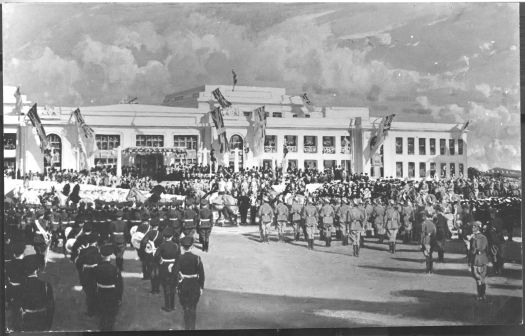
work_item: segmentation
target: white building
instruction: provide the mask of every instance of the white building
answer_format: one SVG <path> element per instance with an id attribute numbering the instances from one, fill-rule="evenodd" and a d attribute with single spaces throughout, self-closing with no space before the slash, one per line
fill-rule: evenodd
<path id="1" fill-rule="evenodd" d="M 138 166 L 145 174 L 153 174 L 164 166 L 180 163 L 209 163 L 210 151 L 214 149 L 219 162 L 239 167 L 266 166 L 281 167 L 283 162 L 285 138 L 289 151 L 284 164 L 301 168 L 309 167 L 326 168 L 339 165 L 354 172 L 364 172 L 374 176 L 420 178 L 433 174 L 446 175 L 462 172 L 466 174 L 467 164 L 467 133 L 459 131 L 462 125 L 456 124 L 397 122 L 395 118 L 381 151 L 383 155 L 376 158 L 376 169 L 372 168 L 368 144 L 374 128 L 378 126 L 380 118 L 370 117 L 368 107 L 324 107 L 306 108 L 300 97 L 287 95 L 283 88 L 251 87 L 237 86 L 233 92 L 231 86 L 217 85 L 207 85 L 166 96 L 162 105 L 120 104 L 116 105 L 79 107 L 86 123 L 94 129 L 99 150 L 91 159 L 91 163 L 124 166 Z M 80 164 L 77 156 L 76 127 L 68 120 L 73 107 L 39 108 L 38 112 L 52 146 L 52 160 L 45 160 L 40 152 L 37 139 L 28 120 L 21 123 L 30 126 L 6 125 L 6 130 L 18 130 L 17 144 L 20 148 L 16 157 L 16 168 L 23 172 L 44 170 L 46 166 L 52 165 L 65 169 L 78 169 Z M 213 106 L 218 106 L 211 93 L 217 87 L 233 106 L 223 110 L 225 127 L 231 150 L 227 155 L 221 155 L 218 150 L 215 129 L 208 113 Z M 247 138 L 251 111 L 264 105 L 268 116 L 264 152 L 254 157 Z M 4 101 L 4 118 L 11 117 Z M 357 121 L 350 128 L 351 120 Z M 23 109 L 30 108 L 28 102 Z"/>

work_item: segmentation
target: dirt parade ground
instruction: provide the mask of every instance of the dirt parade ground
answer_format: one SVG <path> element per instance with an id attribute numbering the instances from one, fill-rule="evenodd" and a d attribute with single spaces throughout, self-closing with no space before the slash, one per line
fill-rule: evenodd
<path id="1" fill-rule="evenodd" d="M 435 263 L 435 273 L 430 275 L 424 272 L 424 258 L 417 244 L 399 244 L 396 255 L 389 254 L 387 244 L 379 244 L 376 238 L 367 238 L 359 258 L 353 257 L 351 246 L 343 246 L 336 240 L 329 249 L 316 240 L 315 251 L 309 251 L 304 241 L 279 243 L 274 235 L 269 244 L 259 242 L 258 227 L 249 227 L 214 228 L 209 253 L 204 253 L 197 247 L 194 253 L 201 254 L 206 274 L 206 284 L 197 309 L 197 329 L 310 328 L 340 328 L 374 326 L 409 326 L 499 324 L 516 324 L 521 321 L 522 289 L 521 242 L 507 242 L 505 249 L 506 257 L 515 261 L 506 263 L 502 277 L 489 274 L 487 288 L 488 302 L 475 301 L 476 287 L 466 263 L 461 241 L 448 241 L 445 263 Z M 123 302 L 116 320 L 115 330 L 176 330 L 184 328 L 182 312 L 177 301 L 175 312 L 168 313 L 161 310 L 163 303 L 162 294 L 150 294 L 150 282 L 141 279 L 141 266 L 134 249 L 129 247 L 125 253 Z M 63 331 L 78 331 L 97 330 L 97 319 L 86 315 L 85 296 L 80 287 L 75 266 L 61 254 L 52 253 L 42 277 L 52 283 L 55 293 L 56 307 L 52 330 Z"/>

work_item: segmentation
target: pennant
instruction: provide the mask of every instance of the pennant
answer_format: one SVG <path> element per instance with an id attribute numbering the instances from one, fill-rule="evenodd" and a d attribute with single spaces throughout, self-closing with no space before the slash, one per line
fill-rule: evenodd
<path id="1" fill-rule="evenodd" d="M 211 92 L 216 100 L 218 101 L 222 108 L 226 108 L 231 106 L 232 105 L 231 102 L 227 101 L 222 94 L 219 89 L 220 88 L 218 88 Z"/>
<path id="2" fill-rule="evenodd" d="M 222 112 L 220 108 L 221 107 L 217 107 L 211 111 L 210 112 L 211 117 L 215 126 L 217 130 L 218 135 L 218 139 L 220 146 L 220 153 L 225 153 L 228 149 L 228 144 L 226 134 Z"/>
<path id="3" fill-rule="evenodd" d="M 311 101 L 310 100 L 307 95 L 307 93 L 304 93 L 301 97 L 302 99 L 304 104 L 308 105 L 312 105 Z"/>
<path id="4" fill-rule="evenodd" d="M 237 83 L 237 75 L 233 69 L 232 70 L 233 82 L 233 86 L 232 90 L 233 92 Z"/>
<path id="5" fill-rule="evenodd" d="M 28 113 L 27 115 L 31 122 L 34 128 L 35 128 L 40 140 L 40 148 L 42 153 L 45 154 L 45 150 L 48 146 L 48 143 L 45 131 L 37 112 L 37 104 L 35 103 L 31 108 Z"/>
<path id="6" fill-rule="evenodd" d="M 17 115 L 21 114 L 22 112 L 22 97 L 20 91 L 20 87 L 18 86 L 14 94 L 14 96 L 16 100 L 15 107 L 15 111 Z"/>
<path id="7" fill-rule="evenodd" d="M 469 125 L 470 120 L 468 120 L 463 126 L 461 130 L 461 132 L 464 132 L 467 128 Z"/>

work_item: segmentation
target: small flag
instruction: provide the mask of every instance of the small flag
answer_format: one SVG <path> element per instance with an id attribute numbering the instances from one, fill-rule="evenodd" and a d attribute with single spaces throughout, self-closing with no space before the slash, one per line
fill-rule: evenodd
<path id="1" fill-rule="evenodd" d="M 307 93 L 304 93 L 301 97 L 302 99 L 304 104 L 308 105 L 312 105 L 311 101 L 310 100 L 307 95 Z"/>
<path id="2" fill-rule="evenodd" d="M 219 88 L 218 88 L 211 92 L 216 100 L 218 101 L 222 108 L 226 108 L 231 106 L 232 104 L 224 98 L 224 97 L 220 91 Z"/>
<path id="3" fill-rule="evenodd" d="M 18 86 L 14 94 L 14 96 L 16 100 L 15 107 L 15 111 L 17 115 L 21 114 L 22 112 L 22 99 L 20 91 L 20 87 Z"/>
<path id="4" fill-rule="evenodd" d="M 233 69 L 232 70 L 233 82 L 233 86 L 232 90 L 233 92 L 237 83 L 237 75 Z"/>
<path id="5" fill-rule="evenodd" d="M 469 125 L 469 121 L 470 123 L 469 119 L 463 126 L 461 130 L 461 132 L 464 132 L 467 128 Z"/>
<path id="6" fill-rule="evenodd" d="M 386 135 L 386 131 L 387 132 L 390 130 L 392 121 L 395 116 L 395 114 L 392 114 L 386 117 L 385 118 L 383 130 L 384 135 Z"/>
<path id="7" fill-rule="evenodd" d="M 34 128 L 35 128 L 40 140 L 40 148 L 42 153 L 45 154 L 45 150 L 48 146 L 48 143 L 45 131 L 42 124 L 37 112 L 37 104 L 35 103 L 31 108 L 28 113 L 27 115 L 31 122 Z"/>
<path id="8" fill-rule="evenodd" d="M 218 139 L 220 146 L 220 153 L 225 153 L 228 149 L 228 145 L 222 112 L 220 108 L 221 107 L 217 107 L 211 111 L 210 112 L 213 122 L 217 130 L 218 135 Z"/>

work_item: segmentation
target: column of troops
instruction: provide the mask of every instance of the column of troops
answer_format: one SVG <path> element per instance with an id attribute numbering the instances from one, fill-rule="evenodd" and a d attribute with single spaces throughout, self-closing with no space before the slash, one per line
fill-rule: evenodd
<path id="1" fill-rule="evenodd" d="M 98 316 L 100 330 L 112 330 L 123 299 L 124 288 L 122 274 L 124 267 L 124 254 L 128 244 L 134 247 L 142 265 L 142 280 L 151 280 L 151 293 L 159 294 L 162 285 L 164 304 L 162 311 L 169 312 L 175 310 L 175 294 L 177 293 L 184 312 L 185 329 L 194 329 L 196 321 L 196 307 L 204 286 L 204 270 L 201 258 L 191 252 L 194 244 L 194 237 L 197 232 L 203 251 L 208 252 L 210 237 L 213 225 L 213 214 L 206 199 L 198 203 L 189 198 L 184 202 L 178 201 L 162 206 L 133 206 L 129 203 L 108 203 L 82 204 L 65 208 L 49 206 L 41 207 L 17 206 L 6 212 L 6 287 L 8 310 L 8 330 L 32 331 L 51 329 L 54 312 L 54 298 L 50 283 L 37 278 L 39 272 L 45 271 L 47 254 L 49 249 L 70 259 L 77 269 L 79 281 L 86 298 L 86 316 Z M 34 248 L 35 254 L 27 255 L 28 244 Z M 116 263 L 110 262 L 114 254 Z"/>

